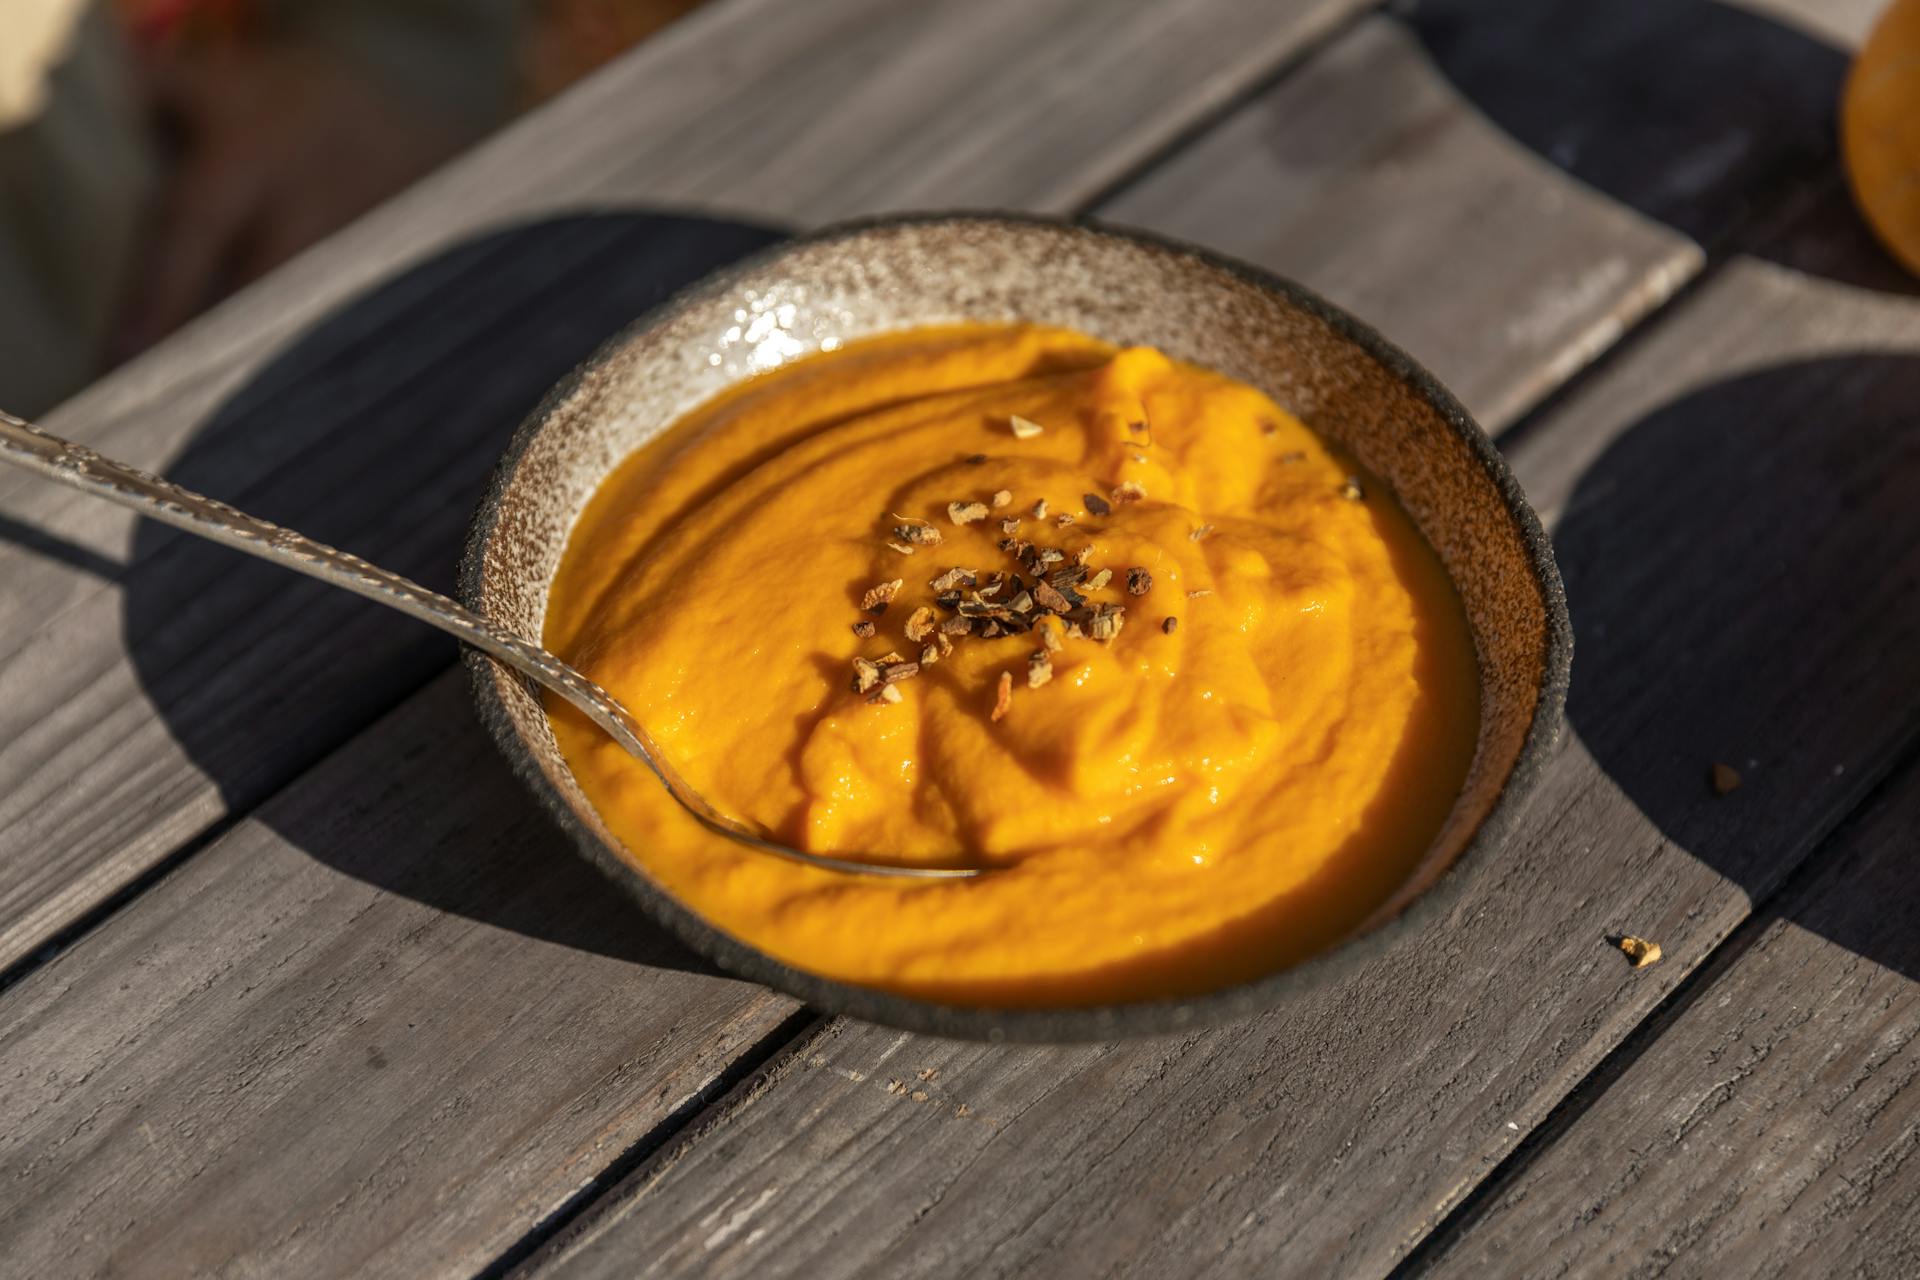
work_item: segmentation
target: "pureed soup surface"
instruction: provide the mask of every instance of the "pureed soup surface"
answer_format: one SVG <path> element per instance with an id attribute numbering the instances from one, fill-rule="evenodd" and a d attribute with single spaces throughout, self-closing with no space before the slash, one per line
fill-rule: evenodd
<path id="1" fill-rule="evenodd" d="M 564 704 L 551 708 L 560 746 L 590 799 L 647 873 L 721 929 L 791 964 L 831 977 L 950 1002 L 1034 1005 L 1129 1001 L 1204 991 L 1272 972 L 1341 940 L 1408 877 L 1458 795 L 1476 742 L 1478 679 L 1463 611 L 1437 559 L 1393 500 L 1271 400 L 1244 384 L 1141 348 L 1119 350 L 1076 332 L 1030 327 L 954 327 L 869 339 L 756 378 L 701 408 L 636 453 L 603 484 L 573 533 L 551 595 L 545 641 L 629 706 L 696 790 L 807 851 L 1005 868 L 967 881 L 917 882 L 827 873 L 743 848 L 705 831 L 620 747 Z"/>

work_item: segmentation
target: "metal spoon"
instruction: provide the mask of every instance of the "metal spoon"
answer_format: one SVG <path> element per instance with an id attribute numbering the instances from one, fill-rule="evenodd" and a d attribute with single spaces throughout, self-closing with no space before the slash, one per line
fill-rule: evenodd
<path id="1" fill-rule="evenodd" d="M 811 854 L 777 842 L 770 835 L 718 810 L 679 776 L 638 721 L 610 694 L 544 649 L 509 632 L 453 600 L 363 560 L 99 454 L 0 411 L 0 459 L 143 515 L 339 587 L 430 624 L 508 665 L 572 703 L 650 769 L 682 806 L 708 829 L 748 847 L 820 869 L 857 875 L 928 879 L 957 879 L 978 876 L 985 867 L 952 868 L 876 863 Z"/>

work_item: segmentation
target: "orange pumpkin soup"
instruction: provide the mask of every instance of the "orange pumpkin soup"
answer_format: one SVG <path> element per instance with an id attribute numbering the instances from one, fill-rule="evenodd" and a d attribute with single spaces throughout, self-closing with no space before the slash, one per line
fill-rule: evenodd
<path id="1" fill-rule="evenodd" d="M 636 453 L 605 482 L 574 530 L 551 595 L 545 641 L 629 706 L 696 790 L 803 850 L 998 869 L 968 881 L 902 881 L 823 872 L 730 844 L 694 823 L 641 764 L 565 705 L 551 708 L 560 746 L 588 796 L 643 871 L 722 930 L 797 967 L 851 982 L 962 1003 L 1041 1005 L 1135 1000 L 1199 992 L 1270 973 L 1340 941 L 1404 882 L 1456 799 L 1476 741 L 1478 676 L 1463 612 L 1438 561 L 1389 494 L 1259 391 L 1201 368 L 1054 328 L 973 326 L 922 330 L 851 344 L 751 380 L 694 412 Z"/>

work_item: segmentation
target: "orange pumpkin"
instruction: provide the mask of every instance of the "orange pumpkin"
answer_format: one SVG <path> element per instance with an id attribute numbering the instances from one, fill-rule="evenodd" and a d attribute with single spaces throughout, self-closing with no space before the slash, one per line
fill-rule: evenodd
<path id="1" fill-rule="evenodd" d="M 1857 58 L 1844 91 L 1841 119 L 1843 153 L 1855 199 L 1870 225 L 1895 256 L 1911 270 L 1920 274 L 1920 0 L 1894 0 L 1873 30 Z"/>

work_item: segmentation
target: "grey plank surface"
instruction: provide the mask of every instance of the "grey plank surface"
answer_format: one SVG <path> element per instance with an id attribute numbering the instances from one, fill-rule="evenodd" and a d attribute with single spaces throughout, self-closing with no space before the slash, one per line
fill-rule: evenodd
<path id="1" fill-rule="evenodd" d="M 33 1162 L 34 1178 L 58 1171 L 63 1195 L 75 1203 L 111 1204 L 117 1196 L 138 1192 L 143 1224 L 163 1224 L 154 1238 L 183 1244 L 221 1239 L 230 1255 L 271 1258 L 279 1271 L 327 1271 L 334 1250 L 301 1252 L 309 1236 L 337 1241 L 340 1256 L 377 1270 L 412 1270 L 419 1257 L 405 1239 L 452 1240 L 441 1216 L 462 1223 L 479 1241 L 448 1265 L 456 1271 L 561 1205 L 584 1178 L 603 1171 L 623 1141 L 643 1141 L 671 1125 L 639 1104 L 656 1072 L 682 1056 L 706 1064 L 683 1079 L 689 1097 L 708 1086 L 747 1043 L 761 1043 L 701 1020 L 721 1016 L 735 1006 L 730 984 L 707 978 L 714 986 L 677 986 L 654 1005 L 639 993 L 654 981 L 623 967 L 615 981 L 634 985 L 626 995 L 643 1006 L 650 1025 L 680 1028 L 662 1036 L 657 1065 L 626 1075 L 609 1075 L 597 1089 L 580 1086 L 580 1056 L 606 1051 L 607 1030 L 585 1013 L 566 1035 L 551 1032 L 553 1024 L 524 1016 L 501 1029 L 496 1059 L 536 1064 L 519 1091 L 506 1087 L 467 1094 L 467 1108 L 444 1125 L 438 1112 L 418 1103 L 421 1094 L 401 1093 L 408 1107 L 393 1111 L 386 1095 L 390 1072 L 361 1087 L 342 1090 L 334 1081 L 341 1059 L 305 1054 L 303 1047 L 321 1033 L 305 1025 L 273 1025 L 257 1039 L 195 1039 L 190 1024 L 204 1015 L 196 1011 L 162 1034 L 156 1031 L 138 1033 L 149 1038 L 176 1038 L 171 1054 L 154 1059 L 149 1071 L 130 1061 L 119 1062 L 113 1094 L 94 1092 L 93 1081 L 107 1079 L 96 1072 L 94 1077 L 57 1093 L 40 1093 L 25 1123 L 29 1138 L 15 1148 L 21 1162 Z M 1089 1144 L 1106 1144 L 1116 1159 L 1130 1160 L 1156 1135 L 1192 1146 L 1189 1130 L 1174 1121 L 1196 1126 L 1210 1145 L 1195 1150 L 1224 1150 L 1226 1166 L 1244 1160 L 1248 1168 L 1237 1180 L 1189 1161 L 1160 1161 L 1155 1191 L 1166 1193 L 1170 1211 L 1189 1215 L 1181 1221 L 1196 1233 L 1180 1256 L 1188 1260 L 1193 1240 L 1217 1237 L 1233 1251 L 1233 1261 L 1257 1255 L 1277 1228 L 1271 1208 L 1233 1230 L 1219 1230 L 1223 1203 L 1245 1203 L 1292 1174 L 1276 1177 L 1274 1165 L 1258 1159 L 1263 1148 L 1279 1151 L 1286 1145 L 1273 1136 L 1273 1125 L 1287 1125 L 1292 1105 L 1309 1105 L 1331 1080 L 1336 1088 L 1350 1088 L 1353 1062 L 1405 1059 L 1408 1072 L 1432 1077 L 1424 1086 L 1439 1107 L 1458 1100 L 1460 1089 L 1448 1080 L 1473 1065 L 1469 1030 L 1450 1038 L 1435 1022 L 1443 1007 L 1408 1009 L 1395 1005 L 1400 982 L 1425 984 L 1416 988 L 1437 999 L 1454 998 L 1446 983 L 1464 965 L 1483 980 L 1505 958 L 1449 948 L 1423 958 L 1410 976 L 1405 970 L 1381 977 L 1386 994 L 1372 991 L 1370 1007 L 1325 1003 L 1296 1015 L 1298 1021 L 1279 1027 L 1267 1022 L 1179 1045 L 1036 1054 L 1031 1060 L 1016 1054 L 981 1054 L 971 1073 L 945 1072 L 947 1095 L 937 1095 L 923 1081 L 918 1088 L 904 1076 L 899 1094 L 885 1093 L 883 1101 L 926 1105 L 911 1095 L 948 1096 L 957 1110 L 970 1088 L 995 1109 L 986 1113 L 994 1122 L 983 1141 L 1006 1143 L 986 1158 L 993 1165 L 1011 1146 L 1032 1153 L 1022 1166 L 1017 1160 L 1008 1167 L 1007 1188 L 1031 1197 L 1036 1225 L 1027 1236 L 999 1243 L 991 1267 L 1011 1266 L 1024 1256 L 1054 1257 L 1044 1251 L 1050 1237 L 1057 1245 L 1063 1237 L 1048 1234 L 1062 1210 L 1053 1207 L 1064 1190 L 1040 1162 L 1045 1142 L 1057 1141 L 1074 1159 L 1102 1163 Z M 61 1045 L 118 1045 L 129 1028 L 155 1025 L 138 1020 L 143 1008 L 165 1009 L 173 1001 L 228 999 L 233 989 L 228 983 L 244 980 L 221 974 L 202 995 L 177 987 L 163 973 L 142 989 L 140 1010 L 107 1004 L 97 1008 L 65 1000 L 56 1007 L 50 994 L 60 986 L 107 991 L 132 953 L 121 938 L 138 927 L 158 945 L 220 944 L 234 914 L 223 902 L 211 911 L 179 896 L 206 865 L 229 871 L 238 860 L 277 862 L 303 853 L 328 865 L 311 868 L 319 876 L 371 877 L 379 855 L 394 842 L 376 817 L 363 828 L 356 817 L 331 842 L 273 831 L 273 838 L 259 834 L 253 821 L 197 857 L 129 910 L 0 1001 L 0 1016 L 10 1016 L 14 1001 L 32 1002 L 36 1020 L 20 1027 L 10 1046 L 16 1061 L 39 1065 Z M 165 1150 L 124 1143 L 107 1152 L 83 1150 L 61 1135 L 93 1129 L 140 1106 L 155 1106 L 169 1093 L 175 1080 L 232 1078 L 240 1083 L 231 1091 L 244 1099 L 265 1078 L 287 1090 L 282 1096 L 305 1096 L 308 1092 L 339 1099 L 338 1106 L 356 1110 L 363 1105 L 385 1124 L 378 1140 L 366 1136 L 376 1131 L 355 1114 L 347 1146 L 322 1148 L 315 1169 L 302 1164 L 288 1177 L 289 1162 L 279 1154 L 290 1133 L 305 1132 L 311 1115 L 291 1108 L 248 1111 L 243 1108 L 215 1113 L 228 1121 L 223 1147 L 189 1149 L 193 1159 L 170 1164 Z M 286 927 L 297 936 L 284 941 L 289 954 L 322 953 L 303 980 L 357 1007 L 357 1002 L 392 1001 L 392 1009 L 417 1009 L 435 990 L 464 992 L 492 981 L 533 982 L 526 974 L 553 968 L 546 949 L 477 957 L 440 955 L 437 944 L 426 941 L 413 969 L 392 965 L 348 971 L 325 957 L 350 957 L 376 941 L 361 936 L 359 922 L 306 931 L 295 920 Z M 378 404 L 393 384 L 369 377 L 367 386 L 356 386 L 351 375 L 364 367 L 356 356 L 354 325 L 330 343 L 309 347 L 310 334 L 286 354 L 285 381 L 273 380 L 247 393 L 258 400 L 240 417 L 226 439 L 266 451 L 259 474 L 272 476 L 275 468 L 305 467 L 313 456 L 278 454 L 266 434 L 245 426 L 269 421 L 274 408 L 302 389 L 318 403 L 319 422 L 341 431 L 367 409 L 365 404 L 337 409 L 325 401 L 343 394 L 342 385 Z M 494 859 L 529 856 L 476 840 L 475 877 L 468 893 L 432 887 L 430 875 L 403 874 L 384 880 L 372 877 L 389 892 L 378 897 L 382 909 L 413 910 L 406 902 L 388 902 L 388 896 L 426 903 L 453 913 L 479 914 L 507 933 L 545 935 L 558 927 L 549 916 L 499 918 L 503 897 L 486 887 L 531 882 L 489 867 Z M 326 808 L 366 797 L 369 787 L 394 787 L 415 768 L 404 753 L 392 754 L 388 738 L 399 731 L 384 723 L 347 749 L 328 771 L 299 785 L 274 806 Z M 424 561 L 439 538 L 450 539 L 459 522 L 458 504 L 422 494 L 420 507 L 405 508 L 405 519 L 389 522 L 380 508 L 405 490 L 375 489 L 351 518 L 365 520 L 366 536 L 390 537 L 397 556 L 409 547 Z M 415 317 L 416 321 L 394 321 L 393 335 L 404 332 L 408 323 L 423 322 L 429 328 L 466 314 L 474 303 L 440 301 L 451 281 L 478 288 L 488 279 L 488 272 L 471 267 L 401 280 L 398 294 L 377 301 L 375 316 L 384 315 L 383 307 Z M 790 1227 L 755 1216 L 779 1201 L 754 1188 L 753 1196 L 729 1204 L 719 1199 L 705 1213 L 717 1214 L 701 1235 L 702 1242 L 739 1219 L 739 1226 L 721 1235 L 711 1255 L 723 1263 L 732 1259 L 726 1248 L 748 1245 L 757 1252 Z M 1370 1153 L 1395 1150 L 1421 1136 L 1403 1101 L 1389 1090 L 1349 1114 L 1356 1126 L 1347 1136 Z M 1424 1178 L 1431 1184 L 1442 1164 L 1464 1184 L 1491 1145 L 1478 1129 L 1458 1135 L 1455 1145 L 1439 1153 L 1420 1148 L 1413 1157 L 1413 1173 L 1403 1175 L 1391 1160 L 1372 1166 L 1390 1187 Z M 312 706 L 302 700 L 303 682 L 337 698 L 340 689 L 318 665 L 299 669 L 298 679 L 268 686 L 269 696 L 242 704 L 250 716 L 293 719 L 312 716 Z M 123 1218 L 117 1230 L 82 1243 L 54 1239 L 49 1233 L 32 1236 L 50 1258 L 77 1256 L 67 1250 L 91 1250 L 89 1257 L 114 1257 L 126 1262 L 146 1248 L 145 1227 Z M 475 1151 L 455 1137 L 480 1130 L 538 1134 L 525 1162 L 506 1162 L 502 1171 L 486 1177 L 474 1170 Z M 876 1209 L 859 1198 L 793 1218 L 796 1223 L 811 1222 L 824 1233 L 849 1220 L 847 1212 L 866 1212 L 877 1227 L 876 1247 L 895 1248 L 898 1242 L 892 1212 L 900 1208 L 896 1201 Z M 1063 1211 L 1082 1215 L 1085 1232 L 1094 1238 L 1090 1257 L 1112 1257 L 1121 1248 L 1142 1244 L 1139 1234 L 1106 1239 L 1098 1227 L 1105 1211 L 1082 1199 Z M 452 1023 L 435 1026 L 414 1050 L 425 1064 L 457 1060 L 468 1030 Z M 257 1206 L 236 1198 L 237 1213 L 223 1212 L 223 1201 L 199 1200 L 196 1184 L 211 1179 L 231 1188 L 283 1183 Z M 593 278 L 604 271 L 609 255 L 617 257 L 643 241 L 617 243 L 570 258 L 557 269 L 568 278 Z M 396 451 L 345 452 L 337 464 L 347 468 L 333 484 L 336 492 L 347 492 L 367 471 L 378 471 Z M 379 1170 L 395 1168 L 379 1163 L 390 1149 L 405 1153 L 406 1159 L 419 1158 L 405 1169 L 408 1194 L 390 1196 L 368 1189 Z M 970 1158 L 965 1138 L 939 1135 L 949 1146 L 927 1154 L 931 1179 L 951 1185 L 950 1171 Z M 970 1263 L 965 1234 L 942 1236 L 935 1242 L 919 1237 L 931 1263 L 945 1262 L 954 1266 Z M 1608 247 L 1598 227 L 1570 217 L 1565 230 L 1570 254 Z M 1047 1108 L 1033 1099 L 1052 1097 L 1062 1102 L 1078 1086 L 1077 1116 L 1056 1115 L 1039 1131 L 1019 1125 L 1030 1116 L 1034 1124 L 1044 1119 Z M 419 832 L 423 847 L 458 843 L 446 833 L 445 814 L 404 830 Z M 196 695 L 208 703 L 239 694 L 260 668 L 241 667 L 230 683 Z M 288 481 L 285 502 L 309 502 L 317 518 L 334 509 L 302 483 Z M 1618 1002 L 1609 1016 L 1608 1035 L 1623 1031 L 1644 1008 L 1629 1001 Z M 822 1063 L 811 1070 L 835 1070 L 840 1046 L 858 1028 L 838 1030 L 835 1041 L 818 1050 Z M 1580 977 L 1604 989 L 1623 985 L 1613 970 L 1597 966 L 1612 958 L 1603 956 Z M 552 1177 L 554 1153 L 592 1147 L 592 1155 L 568 1166 L 569 1177 Z M 731 1151 L 751 1151 L 753 1135 L 765 1132 L 716 1129 L 711 1136 L 733 1144 Z M 173 1113 L 181 1127 L 197 1131 L 207 1097 L 226 1096 L 204 1091 L 199 1104 Z M 313 628 L 328 615 L 314 615 L 312 603 L 285 606 L 302 627 Z M 1579 1046 L 1559 1046 L 1574 1055 L 1543 1074 L 1578 1076 Z M 1307 1135 L 1299 1149 L 1321 1149 L 1325 1159 L 1352 1160 L 1339 1146 L 1325 1149 L 1313 1145 L 1327 1136 Z M 1530 269 L 1514 272 L 1515 288 L 1551 291 Z M 179 635 L 167 661 L 178 664 L 195 650 L 186 632 Z M 215 471 L 238 463 L 228 461 L 232 443 L 216 445 L 207 465 Z M 886 1169 L 885 1160 L 860 1146 L 862 1129 L 841 1124 L 849 1143 Z M 351 1024 L 352 1009 L 330 1021 L 320 1018 L 324 1034 L 332 1037 Z M 414 987 L 412 978 L 431 957 L 437 986 Z M 1401 216 L 1392 209 L 1375 208 L 1376 228 L 1393 225 Z M 428 453 L 424 465 L 459 463 L 458 452 Z M 848 1176 L 829 1160 L 807 1178 Z M 619 1138 L 599 1144 L 584 1136 L 617 1126 Z M 1567 198 L 1599 207 L 1604 197 L 1574 191 Z M 360 848 L 362 857 L 350 863 L 326 850 Z M 891 1054 L 919 1057 L 918 1043 L 902 1042 Z M 154 614 L 161 626 L 173 625 L 165 605 L 156 599 Z M 936 1204 L 927 1207 L 927 1219 L 933 1226 L 948 1221 Z M 667 1005 L 684 1000 L 683 1022 L 672 1022 Z M 241 749 L 259 751 L 267 741 L 261 738 L 241 738 Z M 1170 1100 L 1165 1092 L 1169 1079 L 1190 1090 Z M 1136 1107 L 1115 1093 L 1138 1088 L 1142 1098 Z M 1170 1109 L 1157 1129 L 1147 1111 L 1155 1107 Z M 181 969 L 190 987 L 206 972 L 188 967 Z M 785 1007 L 764 1008 L 752 1016 L 785 1017 Z M 404 449 L 426 448 L 428 439 L 402 438 Z M 595 943 L 572 938 L 559 940 L 592 953 Z M 1141 1265 L 1165 1244 L 1146 1241 Z M 642 1254 L 603 1253 L 600 1258 L 631 1261 Z M 327 1206 L 350 1202 L 355 1211 L 334 1215 Z M 1201 1092 L 1206 1086 L 1230 1086 L 1217 1099 Z M 407 419 L 396 415 L 384 430 L 394 434 Z M 919 1142 L 932 1135 L 905 1131 L 902 1141 Z M 1412 1054 L 1403 1042 L 1403 1034 L 1425 1046 Z M 155 545 L 153 557 L 186 553 Z M 375 348 L 392 337 L 374 336 L 360 339 Z M 1357 256 L 1369 252 L 1364 236 L 1351 249 Z M 1354 1007 L 1378 1016 L 1372 1023 L 1355 1016 Z M 1409 118 L 1405 127 L 1417 131 L 1425 117 Z M 425 713 L 410 705 L 396 720 Z M 453 696 L 435 689 L 419 701 Z M 1111 1125 L 1104 1137 L 1089 1137 L 1103 1123 Z M 1383 1200 L 1383 1213 L 1390 1213 L 1401 1201 Z M 1303 1051 L 1302 1045 L 1324 1046 L 1323 1054 Z M 268 628 L 277 634 L 294 629 L 284 623 Z M 365 643 L 375 643 L 374 627 L 363 634 Z M 451 788 L 443 795 L 446 804 L 457 803 Z M 1530 873 L 1538 880 L 1547 873 L 1536 865 Z M 1605 866 L 1593 871 L 1596 882 L 1605 878 Z M 491 937 L 490 926 L 479 926 L 479 937 Z M 38 1216 L 26 1211 L 21 1219 L 31 1225 Z M 252 597 L 256 610 L 260 600 L 282 600 L 282 597 Z M 306 889 L 307 894 L 332 893 L 332 889 Z M 511 805 L 510 800 L 491 795 L 490 801 Z M 278 1217 L 251 1210 L 270 1207 Z M 52 669 L 43 650 L 43 671 Z M 811 1064 L 813 1053 L 795 1060 Z M 190 1222 L 174 1223 L 184 1211 Z M 446 338 L 458 357 L 458 342 Z M 648 964 L 645 955 L 627 958 Z M 249 300 L 230 314 L 242 314 Z M 71 1172 L 62 1162 L 73 1156 Z M 436 923 L 438 914 L 419 918 Z M 462 719 L 457 731 L 470 731 Z M 114 1160 L 131 1162 L 124 1170 Z"/>
<path id="2" fill-rule="evenodd" d="M 1920 883 L 1913 861 L 1914 833 L 1920 826 L 1920 773 L 1910 768 L 1822 857 L 1817 871 L 1743 929 L 1741 938 L 1675 1010 L 1663 1012 L 1644 1050 L 1583 1091 L 1574 1115 L 1553 1125 L 1552 1141 L 1492 1190 L 1481 1213 L 1440 1253 L 1428 1275 L 1643 1276 L 1920 1276 L 1920 929 Z"/>
<path id="3" fill-rule="evenodd" d="M 1522 0 L 1417 0 L 1369 22 L 1240 110 L 1102 213 L 1204 243 L 1300 278 L 1365 317 L 1377 317 L 1492 427 L 1502 426 L 1609 346 L 1701 268 L 1704 248 L 1721 249 L 1751 215 L 1833 160 L 1833 106 L 1846 62 L 1845 47 L 1735 5 L 1688 0 L 1586 5 Z"/>
<path id="4" fill-rule="evenodd" d="M 1206 0 L 1178 5 L 1098 0 L 954 0 L 905 6 L 881 0 L 727 0 L 705 8 L 578 89 L 300 258 L 48 418 L 52 428 L 146 467 L 171 467 L 199 487 L 445 586 L 480 478 L 511 427 L 551 381 L 677 280 L 746 241 L 680 227 L 656 236 L 637 214 L 700 205 L 752 210 L 753 219 L 810 221 L 915 204 L 1070 208 L 1357 5 L 1360 0 Z M 0 968 L 22 958 L 182 845 L 269 793 L 446 662 L 449 650 L 312 587 L 242 570 L 89 500 L 10 473 L 0 476 L 0 929 Z M 557 219 L 585 208 L 617 214 L 588 225 Z M 503 224 L 534 224 L 502 241 Z"/>
<path id="5" fill-rule="evenodd" d="M 630 906 L 576 859 L 529 804 L 467 709 L 463 674 L 451 673 L 141 897 L 102 930 L 7 993 L 0 1017 L 0 1271 L 10 1276 L 362 1275 L 470 1276 L 709 1088 L 762 1039 L 790 1034 L 791 1001 L 714 975 L 636 920 Z"/>
<path id="6" fill-rule="evenodd" d="M 629 1260 L 761 1274 L 1373 1275 L 1389 1271 L 1778 885 L 1920 733 L 1911 691 L 1920 674 L 1920 540 L 1911 406 L 1920 387 L 1920 302 L 1739 259 L 1511 443 L 1513 465 L 1555 529 L 1579 637 L 1570 735 L 1509 843 L 1482 863 L 1444 929 L 1268 1017 L 1175 1041 L 1007 1051 L 845 1025 L 786 1064 L 777 1080 L 632 1177 L 541 1262 L 552 1276 L 618 1275 Z M 1620 931 L 1661 941 L 1667 959 L 1636 971 L 1605 940 Z M 1706 786 L 1708 765 L 1724 759 L 1746 773 L 1745 786 L 1722 800 Z M 1807 220 L 1871 254 L 1863 232 L 1826 208 Z"/>

